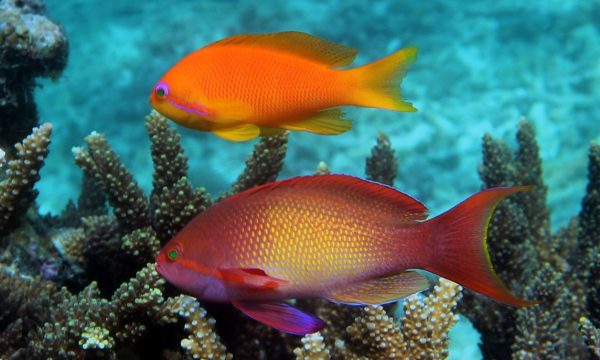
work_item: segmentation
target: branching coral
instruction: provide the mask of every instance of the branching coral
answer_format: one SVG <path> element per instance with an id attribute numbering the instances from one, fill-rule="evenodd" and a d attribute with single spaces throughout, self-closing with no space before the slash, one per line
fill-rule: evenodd
<path id="1" fill-rule="evenodd" d="M 373 147 L 371 154 L 366 160 L 366 174 L 368 179 L 392 186 L 393 186 L 395 177 L 396 177 L 398 170 L 397 160 L 389 139 L 384 133 L 380 133 L 377 139 L 377 143 L 375 147 Z"/>
<path id="2" fill-rule="evenodd" d="M 177 302 L 179 307 L 178 314 L 186 319 L 185 329 L 190 334 L 187 338 L 181 341 L 181 346 L 190 354 L 193 359 L 233 359 L 232 355 L 228 353 L 225 347 L 221 342 L 218 335 L 214 331 L 215 320 L 209 317 L 206 311 L 199 306 L 198 302 L 194 298 L 187 296 L 180 296 Z"/>
<path id="3" fill-rule="evenodd" d="M 293 351 L 295 356 L 297 360 L 326 360 L 330 359 L 330 354 L 324 342 L 323 336 L 318 332 L 313 334 L 309 334 L 303 337 L 301 341 L 303 346 L 297 348 Z"/>
<path id="4" fill-rule="evenodd" d="M 482 351 L 485 357 L 491 359 L 527 359 L 580 358 L 585 352 L 583 342 L 576 329 L 579 317 L 588 314 L 594 319 L 595 307 L 591 306 L 598 291 L 598 278 L 591 275 L 598 263 L 593 259 L 600 246 L 595 235 L 599 224 L 600 202 L 597 195 L 600 175 L 596 145 L 590 152 L 589 185 L 578 222 L 572 222 L 570 226 L 552 235 L 549 224 L 549 212 L 546 206 L 546 189 L 542 178 L 541 163 L 532 125 L 522 119 L 517 136 L 518 149 L 513 157 L 505 144 L 494 140 L 488 134 L 484 138 L 484 161 L 480 171 L 485 187 L 513 185 L 531 185 L 532 189 L 528 192 L 504 201 L 498 208 L 491 222 L 488 237 L 488 242 L 493 263 L 498 270 L 498 274 L 511 289 L 526 298 L 541 301 L 537 306 L 516 310 L 467 293 L 461 305 L 462 310 L 473 322 L 482 335 Z M 506 351 L 507 347 L 512 349 L 512 354 Z"/>
<path id="5" fill-rule="evenodd" d="M 283 166 L 283 162 L 287 149 L 287 145 L 288 133 L 262 138 L 261 142 L 255 146 L 253 152 L 246 161 L 246 168 L 233 185 L 229 194 L 234 194 L 246 190 L 255 186 L 274 181 Z"/>
<path id="6" fill-rule="evenodd" d="M 141 270 L 128 282 L 121 285 L 109 300 L 102 298 L 94 281 L 76 296 L 63 289 L 53 295 L 54 303 L 47 320 L 31 337 L 30 351 L 37 358 L 59 357 L 64 358 L 84 358 L 90 355 L 114 357 L 117 345 L 134 341 L 147 332 L 151 324 L 164 324 L 173 323 L 178 319 L 173 311 L 174 305 L 172 300 L 165 300 L 162 291 L 164 281 L 153 268 L 154 264 L 150 264 Z"/>
<path id="7" fill-rule="evenodd" d="M 39 172 L 44 163 L 44 160 L 48 153 L 48 148 L 52 131 L 52 126 L 48 123 L 44 123 L 41 127 L 33 129 L 32 134 L 25 138 L 22 143 L 15 144 L 16 154 L 16 158 L 8 162 L 8 168 L 6 174 L 6 178 L 0 184 L 0 239 L 9 231 L 17 226 L 21 218 L 33 203 L 38 193 L 34 188 L 35 183 L 39 180 Z"/>
<path id="8" fill-rule="evenodd" d="M 151 150 L 154 165 L 153 184 L 153 190 L 150 200 L 153 222 L 160 239 L 164 242 L 173 236 L 198 213 L 205 210 L 211 204 L 210 195 L 202 188 L 194 190 L 187 177 L 188 166 L 187 161 L 179 142 L 180 138 L 176 131 L 168 127 L 167 120 L 161 115 L 154 111 L 147 118 L 146 127 L 152 143 Z"/>
<path id="9" fill-rule="evenodd" d="M 116 154 L 110 147 L 103 135 L 94 133 L 85 138 L 90 151 L 86 151 L 82 148 L 74 148 L 73 151 L 77 164 L 87 172 L 93 174 L 98 183 L 101 184 L 107 195 L 109 202 L 122 229 L 127 232 L 149 226 L 148 215 L 148 202 L 143 192 L 133 177 L 126 169 Z"/>
<path id="10" fill-rule="evenodd" d="M 154 167 L 154 187 L 148 199 L 101 134 L 93 134 L 86 139 L 87 149 L 74 149 L 76 161 L 84 171 L 84 189 L 78 202 L 57 218 L 48 218 L 38 232 L 51 238 L 56 253 L 49 256 L 62 258 L 76 282 L 64 276 L 54 278 L 71 289 L 59 289 L 49 281 L 23 279 L 14 269 L 10 275 L 3 269 L 0 278 L 0 324 L 0 357 L 32 357 L 57 358 L 119 357 L 138 352 L 143 357 L 156 356 L 229 359 L 234 355 L 238 358 L 359 359 L 387 359 L 391 358 L 440 359 L 448 355 L 448 332 L 456 320 L 455 309 L 461 293 L 459 286 L 443 279 L 426 297 L 416 294 L 403 302 L 404 315 L 399 322 L 379 306 L 362 309 L 328 303 L 322 300 L 297 301 L 296 305 L 316 314 L 329 324 L 321 333 L 299 338 L 284 334 L 247 319 L 231 308 L 202 308 L 196 300 L 182 295 L 173 297 L 151 262 L 161 244 L 169 239 L 194 216 L 211 205 L 210 196 L 202 189 L 194 189 L 187 177 L 187 162 L 176 133 L 159 114 L 153 113 L 147 118 L 146 127 L 151 138 Z M 520 295 L 543 301 L 541 306 L 516 310 L 467 294 L 463 309 L 482 332 L 484 354 L 490 358 L 512 357 L 521 359 L 557 356 L 570 357 L 585 350 L 584 338 L 592 355 L 597 349 L 597 313 L 593 308 L 598 302 L 598 246 L 595 234 L 600 206 L 600 150 L 595 144 L 590 151 L 590 183 L 579 220 L 554 235 L 550 235 L 548 211 L 545 204 L 545 190 L 533 127 L 522 121 L 518 136 L 519 150 L 514 156 L 504 144 L 486 136 L 484 140 L 484 166 L 479 170 L 486 186 L 528 184 L 534 186 L 530 193 L 504 201 L 493 218 L 488 239 L 493 261 L 501 277 Z M 261 139 L 248 159 L 246 168 L 228 193 L 219 198 L 274 180 L 281 168 L 288 140 L 285 134 Z M 370 179 L 391 184 L 397 171 L 396 160 L 388 139 L 382 133 L 367 162 L 367 174 Z M 331 171 L 322 163 L 317 172 L 326 173 Z M 586 259 L 587 266 L 573 261 L 577 257 Z M 106 211 L 105 198 L 113 209 L 112 214 Z M 582 314 L 591 321 L 577 321 Z"/>
<path id="11" fill-rule="evenodd" d="M 579 329 L 584 339 L 586 344 L 596 359 L 600 359 L 600 329 L 596 328 L 587 318 L 583 317 L 579 321 Z"/>
<path id="12" fill-rule="evenodd" d="M 441 279 L 435 290 L 423 300 L 417 295 L 410 296 L 404 303 L 404 316 L 399 327 L 395 320 L 386 314 L 381 306 L 364 308 L 364 314 L 356 319 L 352 325 L 348 327 L 347 331 L 352 341 L 345 349 L 344 358 L 359 359 L 446 359 L 448 354 L 448 331 L 457 322 L 457 317 L 453 312 L 461 296 L 461 287 L 449 281 Z"/>

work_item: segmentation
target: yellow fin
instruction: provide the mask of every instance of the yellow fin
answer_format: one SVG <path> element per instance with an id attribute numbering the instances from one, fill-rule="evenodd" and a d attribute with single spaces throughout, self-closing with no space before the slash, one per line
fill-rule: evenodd
<path id="1" fill-rule="evenodd" d="M 281 125 L 282 128 L 290 130 L 305 131 L 319 134 L 330 135 L 336 135 L 347 131 L 352 128 L 352 123 L 348 120 L 343 118 L 343 111 L 339 108 L 333 108 L 320 111 L 309 118 L 303 120 L 295 123 Z"/>
<path id="2" fill-rule="evenodd" d="M 243 44 L 268 48 L 295 54 L 308 59 L 334 67 L 339 67 L 351 64 L 358 53 L 356 49 L 313 36 L 302 32 L 289 31 L 267 34 L 244 34 L 232 36 L 216 42 L 207 47 L 220 46 L 226 46 Z"/>
<path id="3" fill-rule="evenodd" d="M 236 124 L 228 127 L 211 130 L 214 134 L 226 140 L 239 142 L 240 141 L 245 141 L 253 139 L 260 135 L 260 131 L 259 127 L 253 124 Z"/>
<path id="4" fill-rule="evenodd" d="M 353 104 L 359 106 L 372 107 L 405 112 L 415 112 L 416 110 L 411 103 L 407 102 L 402 99 L 400 87 L 402 80 L 409 68 L 416 59 L 417 51 L 416 47 L 407 47 L 396 52 L 384 58 L 374 62 L 348 71 L 354 74 L 359 80 L 359 89 L 353 96 Z"/>
<path id="5" fill-rule="evenodd" d="M 260 130 L 260 136 L 266 137 L 271 136 L 279 135 L 284 133 L 285 131 L 286 133 L 286 129 L 281 128 L 265 127 L 261 127 Z"/>
<path id="6" fill-rule="evenodd" d="M 415 271 L 405 271 L 394 275 L 374 279 L 354 285 L 328 297 L 330 301 L 347 304 L 365 304 L 374 305 L 393 302 L 428 288 L 429 282 L 425 276 Z"/>

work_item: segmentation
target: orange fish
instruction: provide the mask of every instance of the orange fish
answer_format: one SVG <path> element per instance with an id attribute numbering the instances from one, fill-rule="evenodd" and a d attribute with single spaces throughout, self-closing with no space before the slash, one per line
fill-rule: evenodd
<path id="1" fill-rule="evenodd" d="M 370 64 L 352 69 L 339 69 L 351 64 L 358 52 L 352 48 L 299 32 L 282 32 L 273 34 L 237 35 L 215 42 L 184 57 L 157 82 L 150 95 L 150 103 L 158 112 L 186 127 L 204 131 L 210 131 L 223 138 L 233 141 L 249 140 L 261 135 L 275 134 L 288 130 L 306 131 L 314 133 L 332 135 L 348 131 L 353 124 L 344 118 L 340 106 L 348 105 L 414 112 L 416 108 L 401 99 L 399 85 L 408 68 L 415 61 L 417 50 L 413 47 L 408 47 Z"/>
<path id="2" fill-rule="evenodd" d="M 479 192 L 445 213 L 427 221 L 427 208 L 415 199 L 388 186 L 343 175 L 320 175 L 294 178 L 257 187 L 227 198 L 197 216 L 163 248 L 156 259 L 158 272 L 170 282 L 185 292 L 202 300 L 230 303 L 255 320 L 289 333 L 302 334 L 316 332 L 325 326 L 321 320 L 291 306 L 284 300 L 296 298 L 325 298 L 338 303 L 351 304 L 379 304 L 392 302 L 429 287 L 428 279 L 414 269 L 429 271 L 499 301 L 515 306 L 523 306 L 535 304 L 516 297 L 509 292 L 494 273 L 486 246 L 487 227 L 494 207 L 505 197 L 526 187 L 494 188 Z"/>

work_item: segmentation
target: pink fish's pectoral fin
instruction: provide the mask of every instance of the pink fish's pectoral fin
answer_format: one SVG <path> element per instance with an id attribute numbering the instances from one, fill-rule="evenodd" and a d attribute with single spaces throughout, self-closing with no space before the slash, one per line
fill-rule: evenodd
<path id="1" fill-rule="evenodd" d="M 424 290 L 429 287 L 429 280 L 423 275 L 414 271 L 405 271 L 391 276 L 378 278 L 352 285 L 347 288 L 340 290 L 327 298 L 333 302 L 354 305 L 363 305 L 365 304 L 374 305 L 387 303 L 395 301 Z"/>
<path id="2" fill-rule="evenodd" d="M 255 268 L 231 268 L 229 269 L 221 269 L 219 270 L 222 280 L 232 284 L 258 290 L 274 290 L 282 287 L 288 284 L 287 281 L 270 276 L 261 269 Z"/>
<path id="3" fill-rule="evenodd" d="M 233 303 L 233 305 L 248 316 L 255 320 L 284 332 L 299 335 L 303 335 L 317 332 L 326 326 L 325 322 L 311 315 L 301 311 L 284 302 L 274 302 L 262 303 L 238 301 Z"/>

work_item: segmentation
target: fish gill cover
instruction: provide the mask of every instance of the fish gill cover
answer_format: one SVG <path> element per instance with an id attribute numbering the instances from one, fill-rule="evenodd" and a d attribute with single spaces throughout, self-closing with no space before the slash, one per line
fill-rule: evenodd
<path id="1" fill-rule="evenodd" d="M 469 318 L 481 335 L 481 354 L 486 358 L 599 358 L 600 236 L 600 149 L 592 141 L 600 139 L 600 123 L 594 110 L 600 87 L 598 62 L 600 5 L 596 2 L 529 1 L 470 2 L 300 2 L 281 3 L 192 1 L 166 7 L 164 3 L 76 2 L 0 0 L 0 112 L 0 146 L 6 153 L 0 184 L 0 358 L 164 357 L 234 358 L 445 358 L 448 350 L 447 333 L 460 313 Z M 199 303 L 170 289 L 153 269 L 152 258 L 157 250 L 194 215 L 224 197 L 279 177 L 330 171 L 363 176 L 363 159 L 368 156 L 366 176 L 416 195 L 438 212 L 480 188 L 476 168 L 485 186 L 535 184 L 534 191 L 504 202 L 492 219 L 488 242 L 498 276 L 519 296 L 543 301 L 539 306 L 516 310 L 466 292 L 459 303 L 461 288 L 444 280 L 426 297 L 414 296 L 400 305 L 402 311 L 379 307 L 347 308 L 311 300 L 298 304 L 330 324 L 323 332 L 298 339 L 267 329 L 226 308 Z M 354 131 L 326 138 L 300 134 L 264 139 L 255 144 L 229 144 L 219 139 L 174 128 L 155 113 L 146 118 L 147 137 L 142 127 L 148 90 L 169 65 L 193 49 L 228 35 L 245 32 L 268 32 L 294 29 L 304 31 L 361 49 L 358 61 L 364 64 L 410 43 L 419 46 L 421 57 L 404 84 L 404 93 L 420 110 L 410 118 L 366 109 L 353 113 Z M 35 76 L 56 77 L 66 62 L 65 32 L 69 39 L 69 64 L 58 82 L 38 81 L 45 86 L 36 92 L 39 120 L 31 94 Z M 467 347 L 453 347 L 451 358 L 478 358 L 469 351 L 475 340 Z M 483 161 L 479 156 L 483 135 Z M 251 152 L 244 169 L 243 159 Z"/>

